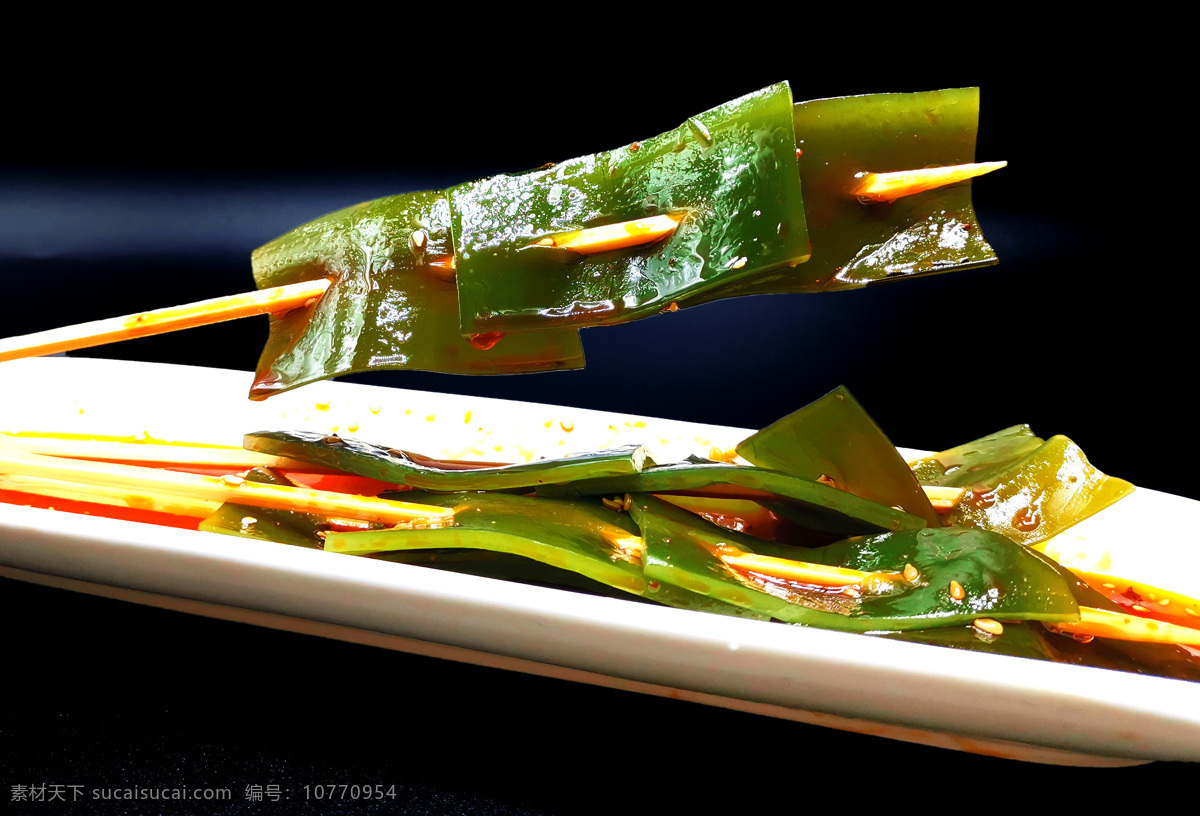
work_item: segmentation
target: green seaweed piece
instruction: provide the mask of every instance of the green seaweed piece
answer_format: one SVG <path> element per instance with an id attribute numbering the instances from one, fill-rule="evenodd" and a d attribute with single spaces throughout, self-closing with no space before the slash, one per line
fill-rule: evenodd
<path id="1" fill-rule="evenodd" d="M 1065 436 L 1054 436 L 1001 472 L 994 473 L 986 483 L 974 487 L 942 518 L 946 524 L 994 531 L 1022 544 L 1031 545 L 1049 538 L 1107 507 L 1133 491 L 1133 485 L 1121 479 L 1108 476 L 1090 464 L 1082 450 Z"/>
<path id="2" fill-rule="evenodd" d="M 836 488 L 889 507 L 896 507 L 924 519 L 928 526 L 941 526 L 941 521 L 908 465 L 879 427 L 845 387 L 841 386 L 819 399 L 779 420 L 749 437 L 737 446 L 737 453 L 755 465 L 814 481 L 822 478 L 832 480 Z"/>
<path id="3" fill-rule="evenodd" d="M 630 513 L 641 529 L 645 545 L 643 558 L 645 575 L 789 622 L 859 632 L 932 628 L 965 624 L 983 616 L 1020 620 L 1077 621 L 1079 608 L 1066 581 L 1040 558 L 1003 537 L 982 531 L 935 528 L 850 539 L 824 547 L 803 550 L 802 560 L 872 573 L 858 592 L 816 587 L 731 568 L 718 555 L 731 549 L 771 556 L 757 539 L 721 528 L 653 497 L 642 494 L 634 496 Z M 916 568 L 919 576 L 911 582 L 899 577 L 907 564 Z M 952 579 L 963 585 L 963 598 L 955 599 L 948 590 Z"/>
<path id="4" fill-rule="evenodd" d="M 952 487 L 992 486 L 998 476 L 1044 444 L 1044 440 L 1034 435 L 1029 425 L 1021 423 L 972 441 L 912 462 L 910 466 L 918 481 L 924 485 Z"/>
<path id="5" fill-rule="evenodd" d="M 728 286 L 693 301 L 697 303 L 724 297 L 757 294 L 833 291 L 887 281 L 987 266 L 998 262 L 994 251 L 984 237 L 972 206 L 970 180 L 897 199 L 891 203 L 859 203 L 851 193 L 858 175 L 974 162 L 979 100 L 979 88 L 959 88 L 927 92 L 871 94 L 800 102 L 793 107 L 797 145 L 803 152 L 798 162 L 813 250 L 809 262 L 793 270 L 781 270 Z"/>
<path id="6" fill-rule="evenodd" d="M 1143 643 L 1102 638 L 1078 639 L 1069 634 L 1052 632 L 1038 622 L 1006 622 L 1001 636 L 986 635 L 970 626 L 892 633 L 873 633 L 887 638 L 1010 656 L 1195 681 L 1200 681 L 1200 656 L 1186 647 L 1167 644 Z M 1095 590 L 1061 565 L 1033 550 L 1027 550 L 1050 568 L 1056 571 L 1068 586 L 1079 605 L 1119 612 L 1121 607 Z"/>
<path id="7" fill-rule="evenodd" d="M 597 501 L 560 501 L 497 493 L 441 494 L 404 491 L 405 500 L 455 509 L 455 525 L 430 529 L 397 529 L 357 533 L 329 533 L 324 547 L 332 552 L 375 553 L 436 548 L 479 549 L 522 556 L 668 606 L 747 617 L 763 617 L 750 611 L 681 589 L 649 581 L 642 571 L 640 531 L 627 515 L 607 507 Z"/>
<path id="8" fill-rule="evenodd" d="M 530 330 L 558 326 L 580 327 L 616 323 L 655 314 L 688 297 L 807 260 L 810 250 L 796 156 L 791 90 L 781 82 L 693 117 L 673 131 L 613 150 L 571 160 L 529 172 L 474 181 L 449 190 L 455 240 L 461 253 L 456 267 L 463 332 Z M 674 233 L 654 244 L 588 256 L 535 242 L 583 229 L 658 215 L 683 215 Z"/>
<path id="9" fill-rule="evenodd" d="M 243 442 L 245 449 L 327 466 L 345 472 L 424 490 L 446 492 L 521 489 L 582 479 L 638 473 L 646 463 L 652 464 L 644 447 L 628 446 L 556 459 L 546 459 L 520 464 L 477 467 L 466 463 L 448 463 L 393 448 L 388 448 L 354 439 L 300 431 L 290 432 L 258 432 L 245 435 Z"/>
<path id="10" fill-rule="evenodd" d="M 442 191 L 429 191 L 386 197 L 337 211 L 298 227 L 254 251 L 252 260 L 255 283 L 260 289 L 322 278 L 333 280 L 328 292 L 310 305 L 271 317 L 270 334 L 258 364 L 250 396 L 257 400 L 323 379 L 371 370 L 412 369 L 461 374 L 499 374 L 582 368 L 583 354 L 577 331 L 560 330 L 527 335 L 468 339 L 459 330 L 457 291 L 454 282 L 435 275 L 428 262 L 453 256 L 448 199 Z"/>
<path id="11" fill-rule="evenodd" d="M 568 484 L 538 486 L 537 495 L 548 497 L 564 497 L 634 493 L 682 494 L 756 500 L 802 527 L 817 531 L 849 534 L 922 528 L 926 522 L 921 518 L 825 485 L 768 469 L 712 462 L 688 461 L 680 463 L 645 468 L 638 474 L 575 481 Z"/>
<path id="12" fill-rule="evenodd" d="M 968 623 L 981 616 L 1003 620 L 1077 621 L 1079 609 L 1067 580 L 1047 559 L 994 532 L 967 528 L 944 527 L 849 539 L 805 552 L 805 560 L 869 572 L 902 572 L 910 563 L 919 573 L 915 584 L 895 593 L 863 594 L 862 614 L 883 617 L 897 615 L 925 617 L 951 623 Z M 949 582 L 957 581 L 965 593 L 962 599 L 952 597 Z"/>

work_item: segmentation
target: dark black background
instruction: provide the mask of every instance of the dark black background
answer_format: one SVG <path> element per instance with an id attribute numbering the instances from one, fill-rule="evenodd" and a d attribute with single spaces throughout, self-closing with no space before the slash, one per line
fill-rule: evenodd
<path id="1" fill-rule="evenodd" d="M 1129 26 L 1039 17 L 1002 29 L 947 6 L 896 24 L 864 16 L 831 24 L 760 7 L 681 29 L 687 8 L 613 7 L 581 24 L 561 10 L 533 13 L 513 32 L 448 8 L 435 21 L 326 12 L 302 18 L 299 36 L 275 21 L 217 31 L 178 22 L 150 37 L 108 39 L 110 20 L 87 47 L 44 41 L 8 68 L 0 173 L 0 289 L 7 335 L 250 289 L 249 251 L 306 219 L 355 202 L 593 152 L 671 128 L 688 115 L 786 77 L 798 98 L 973 85 L 983 88 L 978 158 L 1011 164 L 974 185 L 978 219 L 1002 259 L 997 267 L 833 295 L 742 298 L 583 335 L 589 363 L 583 372 L 477 379 L 418 373 L 383 373 L 360 378 L 376 384 L 550 402 L 746 427 L 760 426 L 841 384 L 847 384 L 897 444 L 937 449 L 1019 422 L 1076 439 L 1099 467 L 1141 485 L 1200 499 L 1192 457 L 1195 271 L 1187 138 L 1175 116 L 1185 82 L 1163 62 L 1172 47 Z M 420 813 L 706 811 L 717 793 L 741 792 L 746 808 L 826 798 L 855 801 L 857 780 L 912 776 L 1134 786 L 1177 782 L 1187 770 L 1169 763 L 1124 772 L 1066 771 L 968 757 L 763 719 L 206 621 L 2 581 L 8 665 L 0 680 L 8 701 L 0 715 L 0 784 L 52 782 L 227 785 L 282 783 L 293 791 L 321 781 L 397 783 L 409 810 Z M 88 355 L 250 369 L 266 335 L 265 321 L 256 319 L 84 352 Z M 721 776 L 731 766 L 778 771 L 777 781 Z M 393 690 L 368 696 L 336 690 L 359 677 Z"/>

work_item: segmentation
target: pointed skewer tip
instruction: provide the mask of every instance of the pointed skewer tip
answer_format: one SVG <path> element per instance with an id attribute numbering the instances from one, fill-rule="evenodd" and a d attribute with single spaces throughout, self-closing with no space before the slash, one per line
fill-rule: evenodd
<path id="1" fill-rule="evenodd" d="M 963 181 L 989 173 L 1007 166 L 1007 161 L 998 161 L 877 173 L 866 172 L 858 175 L 859 182 L 851 191 L 852 195 L 865 202 L 889 203 L 905 196 L 916 194 Z"/>

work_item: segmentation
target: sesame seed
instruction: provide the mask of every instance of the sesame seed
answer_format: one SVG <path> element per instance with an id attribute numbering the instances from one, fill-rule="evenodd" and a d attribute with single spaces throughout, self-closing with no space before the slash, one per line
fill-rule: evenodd
<path id="1" fill-rule="evenodd" d="M 1170 603 L 1170 599 L 1168 598 L 1162 598 L 1158 603 L 1162 606 L 1168 606 Z"/>
<path id="2" fill-rule="evenodd" d="M 910 583 L 914 583 L 919 579 L 920 575 L 919 571 L 911 564 L 906 564 L 903 570 L 903 576 L 906 581 Z"/>
<path id="3" fill-rule="evenodd" d="M 949 587 L 949 591 L 952 598 L 957 601 L 962 601 L 965 597 L 965 591 L 962 585 L 957 580 L 951 580 Z"/>
<path id="4" fill-rule="evenodd" d="M 632 503 L 632 497 L 630 493 L 626 493 L 624 497 L 623 504 L 623 510 L 627 512 L 630 510 Z"/>
<path id="5" fill-rule="evenodd" d="M 1144 612 L 1148 611 L 1146 607 L 1142 605 L 1138 604 L 1134 604 L 1131 608 L 1135 611 Z"/>
<path id="6" fill-rule="evenodd" d="M 426 233 L 422 230 L 418 229 L 411 232 L 410 240 L 412 247 L 416 250 L 420 250 L 425 247 L 427 240 Z"/>
<path id="7" fill-rule="evenodd" d="M 234 475 L 228 475 L 221 477 L 220 481 L 227 486 L 236 487 L 243 485 L 245 482 L 244 478 Z"/>
<path id="8" fill-rule="evenodd" d="M 999 636 L 1003 634 L 1004 628 L 1002 624 L 994 619 L 986 618 L 981 618 L 973 621 L 974 628 L 986 634 L 995 636 Z"/>
<path id="9" fill-rule="evenodd" d="M 1200 613 L 1193 609 L 1188 606 L 1185 610 L 1187 614 L 1196 617 L 1200 617 Z"/>

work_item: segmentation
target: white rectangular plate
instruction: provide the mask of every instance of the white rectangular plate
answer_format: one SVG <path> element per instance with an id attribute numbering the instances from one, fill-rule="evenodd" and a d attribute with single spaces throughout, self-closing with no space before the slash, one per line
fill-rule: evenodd
<path id="1" fill-rule="evenodd" d="M 1118 764 L 1156 759 L 1200 760 L 1200 683 L 945 649 L 848 634 L 677 610 L 218 535 L 0 504 L 0 575 L 202 614 L 453 659 L 701 702 L 916 742 L 1030 760 L 1075 764 Z M 749 431 L 561 407 L 325 382 L 254 404 L 244 397 L 251 377 L 243 372 L 100 360 L 53 358 L 0 364 L 0 431 L 47 431 L 130 435 L 237 445 L 247 431 L 297 429 L 356 436 L 444 457 L 518 461 L 631 443 L 650 444 L 660 461 L 735 446 Z M 1134 531 L 1141 549 L 1164 533 L 1200 529 L 1200 502 L 1140 489 L 1072 531 L 1082 539 L 1108 546 L 1119 560 Z M 1200 575 L 1200 563 L 1181 565 L 1175 556 L 1198 560 L 1194 554 L 1172 554 L 1172 567 Z"/>

